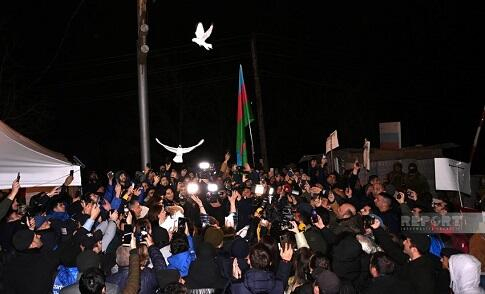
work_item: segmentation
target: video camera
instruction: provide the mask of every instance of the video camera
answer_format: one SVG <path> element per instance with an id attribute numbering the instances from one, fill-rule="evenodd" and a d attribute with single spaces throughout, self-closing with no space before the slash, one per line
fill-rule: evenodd
<path id="1" fill-rule="evenodd" d="M 207 188 L 207 194 L 206 194 L 208 202 L 211 203 L 217 203 L 219 198 L 218 189 L 218 188 L 217 184 L 213 183 L 208 183 Z"/>
<path id="2" fill-rule="evenodd" d="M 242 192 L 245 186 L 243 185 L 235 184 L 237 185 L 232 185 L 231 180 L 227 180 L 225 181 L 224 182 L 224 189 L 226 190 L 226 194 L 230 196 L 232 193 L 232 191 L 236 191 L 242 194 Z"/>
<path id="3" fill-rule="evenodd" d="M 281 230 L 285 230 L 292 229 L 293 227 L 293 225 L 289 222 L 292 221 L 294 219 L 291 207 L 291 205 L 287 204 L 279 211 L 281 222 L 280 220 L 280 224 Z"/>
<path id="4" fill-rule="evenodd" d="M 211 164 L 207 162 L 202 162 L 200 163 L 199 164 L 199 170 L 197 174 L 200 179 L 209 179 L 214 175 L 216 174 L 216 169 L 214 168 L 214 164 Z"/>

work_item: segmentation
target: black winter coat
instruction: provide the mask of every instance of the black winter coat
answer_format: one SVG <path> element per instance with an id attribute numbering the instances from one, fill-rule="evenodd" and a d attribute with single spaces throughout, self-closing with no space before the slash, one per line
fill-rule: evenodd
<path id="1" fill-rule="evenodd" d="M 52 293 L 54 279 L 58 265 L 60 264 L 59 254 L 56 252 L 52 252 L 48 254 L 41 253 L 39 249 L 30 249 L 23 252 L 19 252 L 6 266 L 4 273 L 5 277 L 4 278 L 8 289 L 6 293 L 39 294 Z"/>

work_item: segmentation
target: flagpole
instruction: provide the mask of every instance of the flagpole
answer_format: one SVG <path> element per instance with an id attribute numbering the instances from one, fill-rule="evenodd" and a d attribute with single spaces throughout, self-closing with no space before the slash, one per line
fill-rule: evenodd
<path id="1" fill-rule="evenodd" d="M 256 168 L 255 163 L 255 154 L 253 140 L 251 125 L 251 121 L 249 121 L 249 125 L 248 123 L 249 128 L 251 143 L 251 150 L 252 156 L 253 168 Z"/>

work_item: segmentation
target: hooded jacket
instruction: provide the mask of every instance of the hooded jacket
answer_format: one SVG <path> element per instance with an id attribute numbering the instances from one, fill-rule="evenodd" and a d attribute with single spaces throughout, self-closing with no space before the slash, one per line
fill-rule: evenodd
<path id="1" fill-rule="evenodd" d="M 480 282 L 481 266 L 480 261 L 473 256 L 468 254 L 457 254 L 451 256 L 449 260 L 449 265 L 451 284 L 450 286 L 455 294 L 484 294 L 485 290 L 479 286 Z"/>

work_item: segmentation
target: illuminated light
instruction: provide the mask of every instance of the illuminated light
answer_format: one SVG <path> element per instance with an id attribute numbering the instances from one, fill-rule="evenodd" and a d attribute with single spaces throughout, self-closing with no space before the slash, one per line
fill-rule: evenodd
<path id="1" fill-rule="evenodd" d="M 215 192 L 219 189 L 218 188 L 217 184 L 211 183 L 209 183 L 207 187 L 208 191 L 211 192 Z"/>
<path id="2" fill-rule="evenodd" d="M 211 165 L 207 162 L 203 162 L 199 163 L 199 168 L 204 170 L 209 168 L 210 166 Z"/>
<path id="3" fill-rule="evenodd" d="M 196 183 L 189 183 L 187 186 L 187 192 L 190 194 L 195 194 L 197 193 L 199 189 L 199 185 Z"/>

